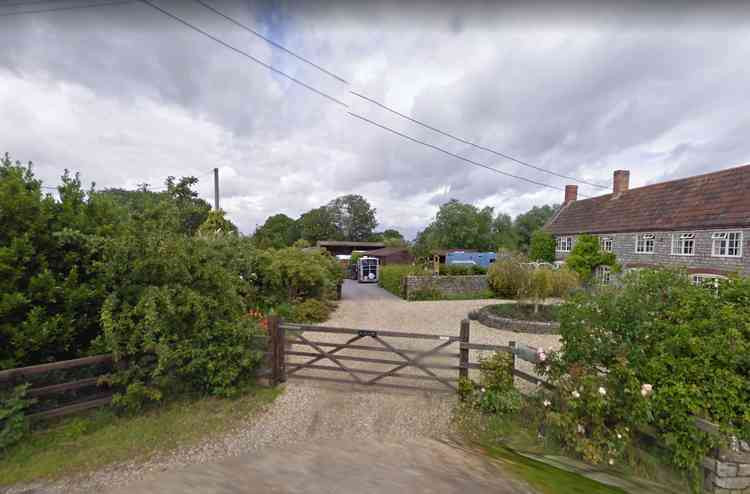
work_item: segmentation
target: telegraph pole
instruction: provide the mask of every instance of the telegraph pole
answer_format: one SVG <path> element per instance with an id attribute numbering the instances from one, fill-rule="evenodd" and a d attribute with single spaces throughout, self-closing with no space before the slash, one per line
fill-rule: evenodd
<path id="1" fill-rule="evenodd" d="M 214 168 L 213 173 L 214 171 L 214 189 L 215 189 L 214 193 L 215 199 L 214 197 L 215 202 L 214 207 L 215 205 L 215 210 L 218 211 L 219 209 L 219 170 L 218 168 Z"/>

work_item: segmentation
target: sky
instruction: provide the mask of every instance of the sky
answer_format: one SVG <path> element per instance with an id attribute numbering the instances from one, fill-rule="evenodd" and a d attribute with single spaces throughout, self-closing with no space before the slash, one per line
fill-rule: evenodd
<path id="1" fill-rule="evenodd" d="M 0 0 L 0 149 L 21 161 L 33 161 L 35 174 L 53 187 L 65 169 L 80 172 L 83 183 L 95 182 L 97 188 L 134 187 L 145 182 L 158 190 L 167 176 L 198 176 L 200 197 L 213 201 L 212 168 L 219 168 L 222 210 L 248 235 L 270 215 L 282 212 L 294 218 L 343 194 L 362 194 L 376 209 L 380 229 L 397 228 L 409 239 L 432 220 L 440 204 L 454 198 L 515 216 L 535 206 L 562 202 L 564 185 L 578 182 L 529 168 L 419 126 L 349 93 L 356 91 L 441 130 L 547 170 L 578 179 L 580 197 L 602 194 L 611 186 L 613 170 L 630 169 L 632 187 L 729 168 L 750 162 L 750 8 L 734 2 L 695 3 L 585 2 L 415 2 L 406 7 L 393 3 L 203 1 L 347 81 L 342 82 L 277 49 L 191 0 L 151 1 L 229 44 L 347 105 L 336 104 L 136 1 L 120 5 L 13 16 L 4 13 L 82 4 L 57 0 L 20 7 L 4 5 Z M 475 162 L 546 185 L 542 186 L 488 170 L 400 137 L 352 116 L 351 112 Z"/>

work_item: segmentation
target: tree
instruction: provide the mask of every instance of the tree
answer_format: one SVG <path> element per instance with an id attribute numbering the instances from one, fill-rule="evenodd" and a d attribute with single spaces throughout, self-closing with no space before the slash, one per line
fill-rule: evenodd
<path id="1" fill-rule="evenodd" d="M 572 250 L 566 259 L 566 266 L 571 270 L 577 273 L 580 278 L 583 282 L 589 282 L 598 266 L 609 266 L 618 269 L 619 267 L 616 261 L 616 257 L 614 253 L 601 251 L 599 239 L 597 236 L 585 234 L 578 237 Z"/>
<path id="2" fill-rule="evenodd" d="M 427 251 L 437 248 L 445 249 L 454 248 L 476 249 L 481 251 L 494 250 L 494 244 L 492 231 L 493 215 L 493 208 L 487 207 L 480 210 L 474 205 L 462 203 L 456 199 L 452 199 L 441 206 L 433 222 L 419 234 L 417 239 L 418 251 Z"/>
<path id="3" fill-rule="evenodd" d="M 320 207 L 309 211 L 301 215 L 298 221 L 300 234 L 302 238 L 312 243 L 323 240 L 342 240 L 343 236 L 336 224 L 331 210 L 325 206 Z"/>
<path id="4" fill-rule="evenodd" d="M 209 212 L 206 220 L 200 226 L 197 232 L 199 236 L 207 237 L 230 234 L 236 235 L 238 231 L 237 227 L 229 220 L 225 218 L 225 212 L 222 210 L 214 210 Z"/>
<path id="5" fill-rule="evenodd" d="M 377 232 L 372 234 L 368 240 L 374 242 L 381 242 L 385 243 L 389 247 L 398 247 L 407 246 L 407 242 L 403 236 L 400 232 L 394 229 L 387 229 L 382 232 Z"/>
<path id="6" fill-rule="evenodd" d="M 531 241 L 532 234 L 537 230 L 541 229 L 554 214 L 558 206 L 543 205 L 545 206 L 535 206 L 530 210 L 516 217 L 514 223 L 514 227 L 518 240 L 518 248 L 524 252 L 528 251 Z"/>
<path id="7" fill-rule="evenodd" d="M 529 257 L 532 261 L 543 262 L 549 262 L 551 263 L 555 261 L 555 252 L 556 244 L 553 236 L 543 230 L 536 230 L 532 235 L 530 244 Z"/>
<path id="8" fill-rule="evenodd" d="M 510 215 L 503 213 L 499 213 L 492 224 L 492 231 L 494 244 L 496 249 L 516 250 L 517 246 L 517 242 L 516 235 Z"/>
<path id="9" fill-rule="evenodd" d="M 365 198 L 359 195 L 350 194 L 345 196 L 338 197 L 329 203 L 328 208 L 330 209 L 335 225 L 345 240 L 354 241 L 366 241 L 372 234 L 377 224 L 375 213 L 376 211 Z"/>
<path id="10" fill-rule="evenodd" d="M 284 214 L 277 214 L 267 218 L 264 224 L 256 230 L 253 236 L 253 241 L 258 248 L 282 248 L 290 246 L 300 239 L 300 230 L 298 222 L 289 217 Z"/>

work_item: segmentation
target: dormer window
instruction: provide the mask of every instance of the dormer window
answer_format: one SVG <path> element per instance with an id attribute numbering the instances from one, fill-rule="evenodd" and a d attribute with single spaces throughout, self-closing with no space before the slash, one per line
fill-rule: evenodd
<path id="1" fill-rule="evenodd" d="M 646 233 L 642 234 L 636 234 L 636 240 L 635 253 L 654 253 L 655 234 L 651 233 Z"/>
<path id="2" fill-rule="evenodd" d="M 676 236 L 673 234 L 672 251 L 672 255 L 679 255 L 692 256 L 695 252 L 695 233 L 683 233 Z"/>
<path id="3" fill-rule="evenodd" d="M 733 231 L 731 232 L 716 232 L 712 234 L 712 255 L 718 257 L 742 257 L 742 231 Z"/>

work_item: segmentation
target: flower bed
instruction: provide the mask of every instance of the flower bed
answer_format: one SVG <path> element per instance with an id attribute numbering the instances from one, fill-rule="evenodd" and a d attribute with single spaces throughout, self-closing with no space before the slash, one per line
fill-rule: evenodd
<path id="1" fill-rule="evenodd" d="M 530 304 L 517 304 L 513 303 L 490 305 L 469 313 L 469 319 L 475 320 L 488 327 L 505 330 L 536 334 L 559 334 L 559 324 L 557 318 L 558 306 L 540 305 L 538 314 L 534 312 L 534 306 Z"/>

